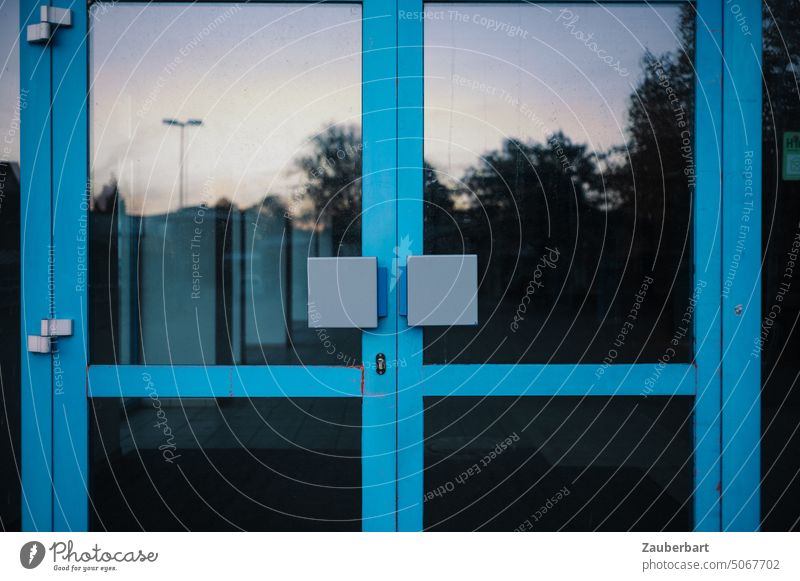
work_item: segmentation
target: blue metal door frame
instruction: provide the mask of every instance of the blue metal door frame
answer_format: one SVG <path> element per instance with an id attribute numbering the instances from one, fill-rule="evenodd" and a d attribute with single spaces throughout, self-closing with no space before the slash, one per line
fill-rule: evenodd
<path id="1" fill-rule="evenodd" d="M 395 530 L 395 380 L 392 374 L 381 375 L 350 367 L 89 365 L 87 306 L 87 235 L 89 190 L 88 131 L 88 4 L 57 0 L 52 5 L 73 10 L 73 26 L 59 30 L 51 46 L 24 44 L 22 48 L 23 89 L 36 97 L 23 112 L 25 184 L 23 197 L 24 291 L 23 337 L 37 333 L 40 318 L 57 317 L 74 319 L 74 336 L 54 342 L 52 355 L 24 355 L 25 372 L 23 477 L 25 530 L 88 530 L 88 397 L 147 397 L 141 375 L 148 373 L 153 387 L 164 397 L 348 397 L 362 398 L 362 521 L 364 530 Z M 394 1 L 364 0 L 362 35 L 363 209 L 363 255 L 378 257 L 379 266 L 389 267 L 395 243 L 396 30 Z M 363 334 L 362 347 L 365 362 L 380 352 L 395 353 L 396 290 L 390 289 L 388 316 L 380 319 L 378 328 Z M 38 19 L 38 1 L 22 0 L 21 30 Z"/>
<path id="2" fill-rule="evenodd" d="M 761 74 L 762 32 L 761 2 L 749 0 L 738 5 L 725 3 L 723 19 L 725 67 L 723 73 L 723 122 L 722 133 L 724 138 L 721 291 L 722 327 L 721 460 L 722 530 L 743 531 L 758 530 L 760 519 L 760 389 L 761 383 L 760 352 L 753 348 L 760 335 L 761 317 L 761 173 L 762 78 Z M 741 23 L 755 23 L 751 28 L 743 27 Z"/>
<path id="3" fill-rule="evenodd" d="M 60 30 L 52 45 L 21 44 L 22 109 L 22 378 L 23 527 L 27 530 L 86 530 L 88 526 L 88 396 L 146 396 L 139 378 L 145 370 L 163 397 L 244 396 L 346 396 L 363 398 L 363 530 L 422 530 L 423 419 L 422 398 L 427 395 L 622 395 L 639 393 L 651 365 L 615 365 L 597 383 L 582 365 L 422 365 L 422 330 L 409 328 L 398 312 L 397 288 L 389 288 L 389 312 L 375 332 L 365 333 L 361 344 L 365 362 L 381 351 L 404 363 L 383 376 L 350 368 L 251 366 L 88 366 L 86 266 L 88 187 L 88 11 L 85 3 L 53 0 L 51 5 L 73 9 L 73 27 Z M 696 308 L 694 364 L 669 364 L 653 395 L 694 395 L 695 481 L 695 530 L 757 530 L 759 521 L 759 359 L 750 353 L 760 325 L 760 50 L 760 2 L 739 0 L 736 13 L 722 0 L 697 0 L 696 152 L 697 184 L 694 205 L 694 277 L 707 285 Z M 408 255 L 422 253 L 423 19 L 399 19 L 399 11 L 421 11 L 422 0 L 363 0 L 363 209 L 363 255 L 378 257 L 379 266 L 401 269 Z M 57 343 L 51 356 L 27 354 L 25 336 L 38 333 L 40 319 L 51 317 L 73 318 L 75 335 Z M 38 1 L 21 0 L 21 30 L 38 19 Z M 743 16 L 751 24 L 748 35 L 739 27 Z"/>

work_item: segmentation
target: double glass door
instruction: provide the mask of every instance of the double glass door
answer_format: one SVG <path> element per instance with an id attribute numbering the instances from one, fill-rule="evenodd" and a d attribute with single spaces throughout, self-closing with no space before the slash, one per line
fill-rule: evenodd
<path id="1" fill-rule="evenodd" d="M 25 527 L 42 530 L 713 530 L 721 527 L 720 364 L 720 311 L 720 153 L 707 146 L 719 138 L 721 70 L 717 3 L 527 4 L 364 0 L 360 3 L 95 3 L 73 10 L 71 27 L 60 27 L 50 44 L 24 46 L 22 61 L 31 83 L 50 96 L 51 114 L 35 102 L 26 115 L 52 137 L 38 175 L 25 188 L 44 238 L 26 247 L 25 333 L 38 334 L 39 319 L 72 320 L 72 335 L 50 339 L 51 352 L 22 358 L 33 389 L 23 390 Z M 310 299 L 308 259 L 374 257 L 380 281 L 362 292 L 380 294 L 375 325 L 324 325 L 328 315 Z M 430 255 L 476 258 L 477 321 L 429 324 L 408 317 L 410 304 L 432 288 L 426 280 L 410 285 L 408 258 Z M 342 301 L 344 283 L 323 290 Z"/>

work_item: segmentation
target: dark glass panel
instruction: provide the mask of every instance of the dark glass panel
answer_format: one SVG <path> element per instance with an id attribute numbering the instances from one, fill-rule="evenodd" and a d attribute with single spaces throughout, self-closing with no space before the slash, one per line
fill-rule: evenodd
<path id="1" fill-rule="evenodd" d="M 546 531 L 687 531 L 692 529 L 692 404 L 692 398 L 598 397 L 488 397 L 429 398 L 425 398 L 425 425 L 424 526 L 427 530 Z"/>
<path id="2" fill-rule="evenodd" d="M 3 2 L 0 6 L 0 343 L 0 454 L 0 516 L 0 531 L 18 531 L 21 527 L 20 438 L 20 371 L 21 353 L 20 331 L 21 327 L 20 264 L 20 122 L 22 108 L 26 106 L 27 95 L 20 92 L 19 2 Z"/>
<path id="3" fill-rule="evenodd" d="M 762 324 L 759 345 L 754 346 L 751 356 L 761 354 L 762 374 L 762 435 L 761 446 L 762 478 L 761 489 L 762 531 L 800 531 L 800 397 L 797 354 L 800 350 L 800 285 L 796 281 L 800 251 L 800 150 L 800 141 L 792 142 L 792 132 L 800 136 L 800 91 L 798 87 L 800 60 L 800 29 L 797 25 L 798 4 L 787 0 L 770 1 L 763 3 L 763 62 L 764 84 L 763 96 L 762 193 L 763 202 L 762 247 L 764 254 L 764 266 L 762 274 Z"/>
<path id="4" fill-rule="evenodd" d="M 290 530 L 361 530 L 361 401 L 354 398 L 251 399 L 229 398 L 207 399 L 160 399 L 155 392 L 151 398 L 92 398 L 91 479 L 91 529 L 96 530 L 126 531 L 229 530 L 285 531 Z"/>

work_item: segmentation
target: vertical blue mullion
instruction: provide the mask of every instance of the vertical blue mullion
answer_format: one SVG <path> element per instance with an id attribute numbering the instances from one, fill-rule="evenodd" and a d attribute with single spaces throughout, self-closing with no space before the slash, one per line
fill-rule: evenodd
<path id="1" fill-rule="evenodd" d="M 54 479 L 53 521 L 55 531 L 85 531 L 88 527 L 88 415 L 86 389 L 87 344 L 85 333 L 88 325 L 86 295 L 87 280 L 88 160 L 88 130 L 86 109 L 88 80 L 86 44 L 88 5 L 68 0 L 55 0 L 54 5 L 72 9 L 72 27 L 59 29 L 51 46 L 53 67 L 52 106 L 53 175 L 54 305 L 56 318 L 73 319 L 73 335 L 54 342 L 53 438 L 53 473 Z"/>
<path id="2" fill-rule="evenodd" d="M 696 73 L 695 110 L 696 183 L 693 207 L 694 231 L 693 277 L 695 290 L 702 283 L 706 284 L 699 295 L 694 322 L 694 335 L 696 371 L 696 401 L 693 421 L 694 441 L 694 529 L 700 531 L 719 531 L 721 524 L 720 493 L 721 472 L 720 459 L 721 338 L 720 301 L 721 243 L 720 239 L 722 130 L 722 54 L 722 3 L 718 0 L 699 0 L 697 4 L 696 37 Z"/>
<path id="3" fill-rule="evenodd" d="M 404 267 L 408 256 L 423 253 L 423 158 L 424 133 L 423 110 L 423 21 L 419 18 L 404 18 L 399 15 L 405 12 L 420 13 L 423 8 L 423 0 L 399 0 L 398 33 L 398 237 L 400 241 L 394 281 L 406 284 L 399 270 Z M 398 390 L 398 529 L 402 531 L 420 531 L 423 525 L 423 489 L 424 453 L 422 328 L 409 328 L 404 318 L 398 318 Z"/>
<path id="4" fill-rule="evenodd" d="M 48 275 L 51 234 L 50 226 L 52 161 L 50 100 L 51 92 L 51 63 L 50 50 L 44 46 L 24 42 L 27 24 L 39 22 L 39 1 L 20 0 L 20 44 L 21 184 L 21 325 L 22 356 L 21 367 L 21 407 L 22 505 L 22 528 L 27 531 L 50 531 L 53 525 L 52 498 L 52 356 L 27 352 L 27 335 L 40 335 L 40 320 L 49 317 L 49 282 Z"/>
<path id="5" fill-rule="evenodd" d="M 396 0 L 363 0 L 363 72 L 362 137 L 364 146 L 362 168 L 362 252 L 364 256 L 376 256 L 380 267 L 390 268 L 397 244 L 397 206 L 396 202 L 397 180 L 397 124 L 396 109 L 397 35 Z M 397 473 L 396 449 L 397 375 L 396 349 L 397 323 L 397 305 L 396 288 L 388 288 L 388 316 L 379 319 L 379 327 L 362 333 L 362 354 L 365 365 L 362 409 L 362 528 L 369 531 L 392 531 L 396 529 Z M 371 364 L 378 353 L 384 353 L 390 363 L 387 374 L 378 375 Z"/>
<path id="6" fill-rule="evenodd" d="M 760 280 L 761 238 L 761 3 L 756 0 L 742 0 L 738 5 L 740 13 L 726 8 L 723 14 L 725 68 L 723 91 L 723 136 L 726 149 L 723 162 L 722 347 L 722 530 L 758 531 L 760 519 L 760 356 L 753 348 L 754 340 L 758 340 L 761 313 Z M 746 32 L 740 26 L 740 21 L 751 24 Z"/>

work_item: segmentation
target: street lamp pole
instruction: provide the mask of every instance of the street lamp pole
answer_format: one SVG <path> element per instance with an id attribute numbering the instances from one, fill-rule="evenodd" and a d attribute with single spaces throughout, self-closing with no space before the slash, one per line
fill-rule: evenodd
<path id="1" fill-rule="evenodd" d="M 201 119 L 188 119 L 185 121 L 181 121 L 171 118 L 166 118 L 162 120 L 163 125 L 178 127 L 180 130 L 179 185 L 179 208 L 183 208 L 185 204 L 185 193 L 184 178 L 186 173 L 185 168 L 185 139 L 184 132 L 186 126 L 201 127 L 203 123 Z M 186 180 L 188 183 L 188 175 Z"/>

